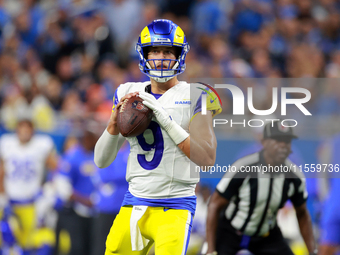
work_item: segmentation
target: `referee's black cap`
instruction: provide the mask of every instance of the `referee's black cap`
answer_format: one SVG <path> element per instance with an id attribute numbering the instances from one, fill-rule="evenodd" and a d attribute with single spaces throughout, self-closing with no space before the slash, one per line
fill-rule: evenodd
<path id="1" fill-rule="evenodd" d="M 292 127 L 287 127 L 287 125 L 285 126 L 279 121 L 272 121 L 274 122 L 267 123 L 264 129 L 263 136 L 264 139 L 272 138 L 272 139 L 284 137 L 293 139 L 297 139 L 299 137 L 294 134 L 293 129 Z"/>

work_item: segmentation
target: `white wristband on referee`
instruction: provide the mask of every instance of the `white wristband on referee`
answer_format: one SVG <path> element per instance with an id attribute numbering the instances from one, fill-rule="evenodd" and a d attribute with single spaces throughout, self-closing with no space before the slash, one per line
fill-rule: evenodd
<path id="1" fill-rule="evenodd" d="M 170 126 L 169 124 L 166 130 L 171 138 L 175 143 L 177 145 L 184 141 L 189 135 L 181 126 L 174 121 L 171 121 Z"/>

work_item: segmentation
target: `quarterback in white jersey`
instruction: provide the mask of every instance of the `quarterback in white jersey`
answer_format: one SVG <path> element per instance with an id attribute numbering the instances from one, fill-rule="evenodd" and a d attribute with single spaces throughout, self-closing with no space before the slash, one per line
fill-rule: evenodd
<path id="1" fill-rule="evenodd" d="M 177 76 L 185 70 L 185 58 L 189 48 L 185 35 L 181 28 L 169 20 L 155 20 L 143 29 L 136 47 L 140 60 L 140 70 L 151 78 L 150 82 L 121 84 L 115 92 L 113 111 L 107 128 L 98 141 L 95 148 L 95 163 L 100 167 L 107 167 L 114 160 L 121 145 L 125 138 L 120 135 L 117 126 L 117 110 L 125 99 L 137 95 L 143 99 L 143 104 L 153 110 L 154 116 L 147 130 L 139 136 L 127 138 L 131 148 L 128 161 L 126 178 L 129 183 L 129 189 L 124 199 L 120 212 L 115 220 L 107 239 L 106 246 L 106 254 L 146 254 L 154 243 L 156 254 L 169 254 L 173 255 L 186 254 L 188 242 L 190 236 L 192 219 L 196 206 L 196 197 L 194 191 L 199 178 L 190 175 L 190 163 L 202 166 L 209 166 L 214 164 L 216 153 L 216 140 L 212 125 L 212 117 L 221 112 L 221 107 L 216 95 L 209 91 L 206 103 L 208 114 L 204 115 L 200 114 L 202 102 L 202 91 L 207 91 L 205 86 L 198 84 L 191 85 L 182 81 L 178 81 Z"/>
<path id="2" fill-rule="evenodd" d="M 18 241 L 22 248 L 27 249 L 35 248 L 33 242 L 32 237 L 36 227 L 36 213 L 34 203 L 42 187 L 45 176 L 45 172 L 46 168 L 53 168 L 56 162 L 54 158 L 55 153 L 53 140 L 47 135 L 35 135 L 32 123 L 28 120 L 23 120 L 18 123 L 16 134 L 4 134 L 0 139 L 0 197 L 1 202 L 0 209 L 9 203 L 13 211 L 20 220 L 21 228 L 20 232 L 17 237 Z"/>
<path id="3" fill-rule="evenodd" d="M 150 198 L 170 198 L 194 196 L 195 185 L 198 181 L 198 178 L 190 177 L 190 160 L 176 144 L 169 135 L 160 125 L 154 117 L 147 131 L 142 135 L 135 137 L 126 137 L 131 147 L 129 159 L 127 167 L 127 180 L 129 183 L 129 190 L 131 194 L 137 197 Z M 158 99 L 158 101 L 177 124 L 181 126 L 189 134 L 189 126 L 197 105 L 200 100 L 201 93 L 195 93 L 195 99 L 190 94 L 190 84 L 181 81 L 171 88 Z M 150 82 L 142 83 L 130 83 L 122 84 L 117 90 L 115 95 L 114 104 L 118 103 L 122 97 L 132 92 L 148 91 L 151 87 Z M 202 87 L 201 83 L 195 85 Z"/>

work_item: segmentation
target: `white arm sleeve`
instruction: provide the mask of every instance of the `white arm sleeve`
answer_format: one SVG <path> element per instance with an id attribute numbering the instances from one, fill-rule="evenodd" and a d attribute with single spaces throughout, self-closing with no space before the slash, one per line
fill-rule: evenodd
<path id="1" fill-rule="evenodd" d="M 100 168 L 104 168 L 109 166 L 114 160 L 120 148 L 125 140 L 125 139 L 121 134 L 117 135 L 111 135 L 105 128 L 105 130 L 101 136 L 98 140 L 95 146 L 94 153 L 94 161 L 96 165 Z"/>

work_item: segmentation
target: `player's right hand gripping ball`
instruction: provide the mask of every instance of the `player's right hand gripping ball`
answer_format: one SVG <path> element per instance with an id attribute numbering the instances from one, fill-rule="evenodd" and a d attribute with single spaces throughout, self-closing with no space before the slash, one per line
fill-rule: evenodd
<path id="1" fill-rule="evenodd" d="M 150 123 L 153 115 L 153 111 L 144 105 L 141 98 L 137 96 L 132 97 L 124 100 L 122 105 L 118 110 L 117 120 L 117 124 L 120 132 L 124 137 L 133 137 L 137 136 L 141 134 L 146 130 Z"/>

